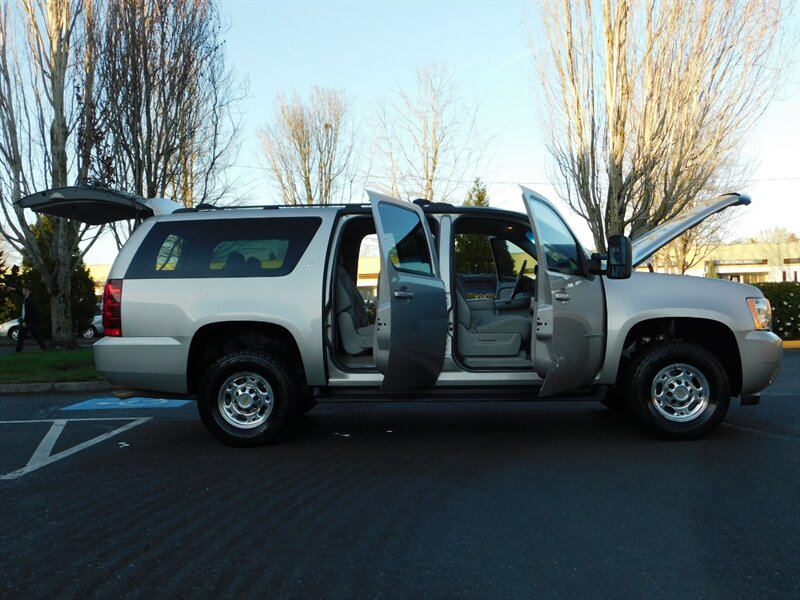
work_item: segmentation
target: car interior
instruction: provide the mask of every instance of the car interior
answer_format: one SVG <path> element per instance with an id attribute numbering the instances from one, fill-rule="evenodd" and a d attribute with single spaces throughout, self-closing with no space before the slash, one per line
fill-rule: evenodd
<path id="1" fill-rule="evenodd" d="M 535 296 L 536 254 L 527 226 L 506 220 L 462 216 L 455 221 L 453 249 L 453 281 L 449 282 L 453 293 L 454 351 L 456 357 L 464 366 L 477 369 L 518 368 L 531 368 L 532 300 Z M 359 259 L 365 252 L 378 253 L 374 240 L 375 224 L 370 216 L 348 218 L 343 225 L 336 254 L 333 285 L 332 321 L 334 334 L 333 341 L 338 361 L 347 369 L 370 369 L 376 367 L 372 355 L 374 327 L 374 300 L 366 297 L 358 287 Z M 431 232 L 436 232 L 436 222 L 430 218 Z"/>

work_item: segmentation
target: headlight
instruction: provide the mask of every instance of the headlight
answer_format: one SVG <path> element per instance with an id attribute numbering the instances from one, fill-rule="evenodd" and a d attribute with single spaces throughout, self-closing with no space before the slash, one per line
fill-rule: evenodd
<path id="1" fill-rule="evenodd" d="M 747 302 L 757 330 L 770 330 L 772 323 L 772 313 L 769 301 L 763 297 L 757 297 L 755 298 L 747 298 Z"/>

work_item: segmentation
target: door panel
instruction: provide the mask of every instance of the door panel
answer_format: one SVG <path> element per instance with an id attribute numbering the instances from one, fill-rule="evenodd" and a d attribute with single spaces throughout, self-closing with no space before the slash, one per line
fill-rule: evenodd
<path id="1" fill-rule="evenodd" d="M 375 220 L 382 260 L 378 297 L 373 349 L 376 366 L 384 375 L 381 392 L 389 393 L 434 386 L 443 366 L 447 332 L 447 313 L 444 285 L 439 275 L 438 265 L 430 231 L 423 213 L 418 206 L 377 193 L 368 192 Z"/>
<path id="2" fill-rule="evenodd" d="M 539 264 L 535 316 L 535 334 L 532 341 L 532 352 L 536 372 L 545 379 L 539 396 L 546 396 L 583 387 L 591 383 L 601 367 L 605 344 L 604 296 L 601 278 L 588 279 L 580 270 L 580 248 L 569 230 L 555 210 L 538 195 L 523 187 L 523 196 L 536 241 Z"/>

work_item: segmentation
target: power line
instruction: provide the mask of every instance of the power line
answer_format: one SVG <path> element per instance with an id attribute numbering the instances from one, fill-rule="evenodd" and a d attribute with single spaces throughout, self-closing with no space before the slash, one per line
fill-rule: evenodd
<path id="1" fill-rule="evenodd" d="M 517 184 L 530 185 L 552 185 L 552 181 L 532 181 L 510 180 L 492 180 L 481 177 L 481 181 L 486 184 L 509 185 Z M 748 183 L 774 181 L 799 181 L 800 177 L 773 177 L 771 178 L 754 178 L 744 180 Z M 256 165 L 232 164 L 231 167 L 269 172 L 270 168 Z M 473 179 L 468 180 L 456 179 L 438 179 L 443 183 L 451 183 L 470 184 L 475 183 Z M 377 181 L 385 181 L 390 182 L 392 178 L 385 176 L 373 175 L 366 173 L 362 173 L 361 175 Z"/>

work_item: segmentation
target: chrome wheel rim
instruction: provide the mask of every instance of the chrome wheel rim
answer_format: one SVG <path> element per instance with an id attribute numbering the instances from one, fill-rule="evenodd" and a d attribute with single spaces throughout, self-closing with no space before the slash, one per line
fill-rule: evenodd
<path id="1" fill-rule="evenodd" d="M 651 387 L 651 400 L 657 412 L 666 419 L 675 422 L 687 422 L 695 419 L 705 411 L 709 403 L 710 387 L 706 378 L 700 370 L 691 365 L 680 363 L 670 365 L 664 368 L 654 377 Z"/>
<path id="2" fill-rule="evenodd" d="M 95 333 L 93 328 L 89 328 L 82 333 L 82 337 L 86 339 L 90 339 L 94 337 Z"/>
<path id="3" fill-rule="evenodd" d="M 237 428 L 244 429 L 251 429 L 259 426 L 266 422 L 274 408 L 274 396 L 272 387 L 266 379 L 257 373 L 249 372 L 239 372 L 228 377 L 222 385 L 218 397 L 218 406 L 220 413 L 227 423 Z"/>

